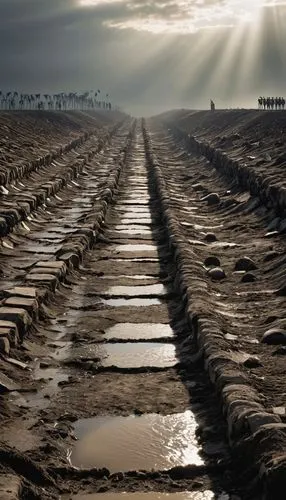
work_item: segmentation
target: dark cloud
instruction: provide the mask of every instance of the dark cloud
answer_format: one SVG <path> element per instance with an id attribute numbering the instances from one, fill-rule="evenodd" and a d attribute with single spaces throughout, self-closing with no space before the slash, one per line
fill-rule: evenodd
<path id="1" fill-rule="evenodd" d="M 243 4 L 252 5 L 250 1 L 227 0 L 181 1 L 166 0 L 156 1 L 141 0 L 103 1 L 93 5 L 80 6 L 80 0 L 0 0 L 0 46 L 1 78 L 0 87 L 4 90 L 11 88 L 26 91 L 56 92 L 62 90 L 87 90 L 99 88 L 106 89 L 116 102 L 136 112 L 144 114 L 176 106 L 207 107 L 210 96 L 223 106 L 251 105 L 259 93 L 279 94 L 283 92 L 286 78 L 286 61 L 285 4 L 262 9 L 256 21 L 237 27 L 230 13 Z M 220 27 L 225 24 L 234 24 L 233 28 Z M 208 29 L 197 29 L 201 26 Z"/>

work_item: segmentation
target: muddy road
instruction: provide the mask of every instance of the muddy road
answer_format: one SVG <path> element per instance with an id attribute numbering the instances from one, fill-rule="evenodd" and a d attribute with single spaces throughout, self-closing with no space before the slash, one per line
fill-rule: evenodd
<path id="1" fill-rule="evenodd" d="M 267 234 L 272 215 L 267 207 L 258 205 L 244 188 L 232 186 L 203 155 L 189 150 L 183 140 L 156 120 L 145 122 L 126 120 L 110 127 L 99 137 L 91 134 L 69 151 L 63 151 L 51 165 L 18 180 L 13 191 L 7 183 L 0 203 L 4 215 L 1 252 L 1 270 L 0 345 L 2 353 L 0 379 L 1 400 L 0 497 L 6 500 L 18 499 L 112 500 L 116 498 L 156 500 L 224 500 L 284 498 L 278 494 L 283 483 L 283 453 L 286 438 L 283 420 L 284 387 L 275 383 L 283 368 L 283 355 L 269 341 L 274 329 L 282 331 L 283 296 L 276 293 L 284 278 L 279 266 L 283 250 L 283 234 L 270 239 Z"/>

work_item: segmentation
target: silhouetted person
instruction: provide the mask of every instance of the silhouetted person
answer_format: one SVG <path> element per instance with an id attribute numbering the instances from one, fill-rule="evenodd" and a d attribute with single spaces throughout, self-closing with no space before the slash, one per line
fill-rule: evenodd
<path id="1" fill-rule="evenodd" d="M 210 103 L 211 111 L 215 111 L 215 104 L 213 100 L 210 100 Z"/>

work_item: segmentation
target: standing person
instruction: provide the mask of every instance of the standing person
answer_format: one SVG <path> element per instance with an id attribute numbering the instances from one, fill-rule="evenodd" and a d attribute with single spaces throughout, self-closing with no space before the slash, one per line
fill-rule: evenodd
<path id="1" fill-rule="evenodd" d="M 211 111 L 214 111 L 215 109 L 215 105 L 213 100 L 210 100 Z"/>

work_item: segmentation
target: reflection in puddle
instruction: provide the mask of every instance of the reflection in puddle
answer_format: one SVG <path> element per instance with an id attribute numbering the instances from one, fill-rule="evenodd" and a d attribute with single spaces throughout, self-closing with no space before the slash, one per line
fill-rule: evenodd
<path id="1" fill-rule="evenodd" d="M 40 391 L 20 394 L 15 392 L 13 399 L 14 403 L 19 406 L 28 407 L 35 407 L 43 409 L 49 406 L 50 398 L 56 394 L 59 389 L 58 385 L 60 382 L 67 381 L 69 377 L 68 373 L 64 373 L 61 369 L 55 367 L 49 368 L 44 369 L 37 366 L 34 372 L 34 376 L 35 380 L 47 380 L 47 382 Z"/>
<path id="2" fill-rule="evenodd" d="M 122 218 L 121 220 L 121 224 L 123 225 L 127 225 L 131 224 L 140 226 L 141 224 L 144 225 L 150 225 L 152 221 L 151 217 L 145 217 L 143 218 L 138 219 L 136 218 Z"/>
<path id="3" fill-rule="evenodd" d="M 117 279 L 122 278 L 138 280 L 153 280 L 158 278 L 158 274 L 156 275 L 105 275 L 98 277 L 101 279 Z"/>
<path id="4" fill-rule="evenodd" d="M 175 348 L 173 344 L 169 344 L 152 342 L 149 343 L 145 342 L 127 343 L 100 344 L 89 346 L 87 355 L 94 356 L 100 358 L 100 364 L 105 367 L 116 366 L 119 368 L 129 368 L 154 367 L 164 368 L 174 366 L 177 361 L 175 355 Z"/>
<path id="5" fill-rule="evenodd" d="M 115 250 L 117 251 L 124 252 L 131 251 L 129 252 L 146 251 L 156 251 L 157 249 L 156 245 L 150 244 L 123 244 L 115 246 Z"/>
<path id="6" fill-rule="evenodd" d="M 141 307 L 153 305 L 161 305 L 161 303 L 160 299 L 156 298 L 126 298 L 128 299 L 122 298 L 111 298 L 109 299 L 101 299 L 100 302 L 106 304 L 107 306 L 118 307 Z"/>
<path id="7" fill-rule="evenodd" d="M 116 226 L 115 225 L 115 230 L 113 231 L 123 233 L 130 234 L 135 235 L 133 234 L 144 235 L 151 235 L 152 233 L 149 227 L 147 226 L 143 226 L 125 225 L 120 224 Z"/>
<path id="8" fill-rule="evenodd" d="M 195 435 L 197 425 L 192 411 L 187 411 L 183 413 L 164 416 L 157 414 L 145 414 L 141 416 L 117 417 L 98 417 L 79 420 L 75 426 L 75 434 L 79 439 L 71 456 L 71 461 L 74 466 L 88 468 L 94 467 L 96 468 L 107 467 L 111 472 L 143 469 L 148 470 L 154 469 L 159 470 L 168 469 L 175 466 L 183 466 L 188 464 L 201 465 L 203 461 L 199 454 L 198 444 Z"/>
<path id="9" fill-rule="evenodd" d="M 104 294 L 111 296 L 134 296 L 138 297 L 145 296 L 166 296 L 166 290 L 163 284 L 155 284 L 153 285 L 129 286 L 114 286 L 107 289 Z"/>
<path id="10" fill-rule="evenodd" d="M 135 219 L 150 218 L 150 212 L 149 210 L 147 211 L 141 211 L 137 212 L 133 211 L 126 211 L 121 214 L 121 216 L 123 219 L 130 218 Z"/>
<path id="11" fill-rule="evenodd" d="M 80 494 L 75 496 L 69 496 L 65 498 L 68 500 L 229 500 L 230 496 L 225 494 L 215 495 L 211 490 L 204 490 L 206 491 L 188 492 L 189 491 L 172 493 L 154 492 L 138 492 L 134 493 L 126 492 L 121 492 L 101 493 L 85 495 Z"/>
<path id="12" fill-rule="evenodd" d="M 151 323 L 118 323 L 111 327 L 106 330 L 105 334 L 105 338 L 108 339 L 118 338 L 119 339 L 153 339 L 165 337 L 173 337 L 174 333 L 169 324 Z"/>

